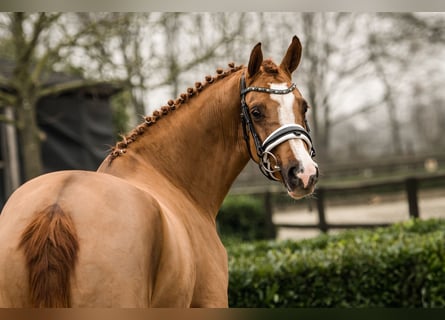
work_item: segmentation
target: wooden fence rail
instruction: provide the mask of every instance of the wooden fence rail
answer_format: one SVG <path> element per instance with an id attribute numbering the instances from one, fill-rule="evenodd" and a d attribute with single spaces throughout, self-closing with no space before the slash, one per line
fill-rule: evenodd
<path id="1" fill-rule="evenodd" d="M 391 179 L 377 182 L 357 183 L 351 184 L 347 186 L 333 186 L 319 187 L 316 191 L 316 205 L 318 213 L 318 223 L 313 224 L 285 223 L 273 224 L 272 220 L 273 210 L 271 199 L 271 194 L 279 192 L 275 188 L 266 191 L 262 193 L 264 198 L 264 205 L 266 209 L 267 233 L 273 236 L 275 227 L 311 229 L 318 229 L 325 233 L 332 229 L 363 228 L 371 228 L 391 225 L 391 223 L 371 223 L 367 224 L 361 223 L 328 223 L 326 219 L 326 195 L 331 193 L 342 194 L 346 194 L 359 191 L 369 190 L 382 187 L 398 187 L 396 188 L 404 187 L 408 204 L 409 210 L 407 217 L 416 218 L 420 218 L 420 212 L 418 202 L 418 194 L 419 186 L 423 183 L 428 183 L 440 181 L 445 182 L 445 174 L 431 176 L 422 176 Z M 444 193 L 444 202 L 445 200 L 445 191 Z"/>

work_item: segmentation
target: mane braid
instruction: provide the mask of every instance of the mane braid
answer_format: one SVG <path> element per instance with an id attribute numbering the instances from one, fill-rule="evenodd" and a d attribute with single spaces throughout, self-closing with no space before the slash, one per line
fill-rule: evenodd
<path id="1" fill-rule="evenodd" d="M 126 136 L 122 135 L 122 140 L 116 143 L 115 147 L 112 147 L 109 156 L 109 163 L 126 152 L 130 144 L 137 140 L 138 137 L 144 134 L 148 128 L 157 122 L 160 118 L 169 114 L 173 111 L 180 108 L 181 105 L 214 82 L 223 78 L 243 68 L 243 65 L 237 66 L 232 62 L 228 64 L 229 69 L 225 70 L 219 67 L 216 71 L 216 76 L 206 75 L 204 83 L 200 82 L 196 82 L 193 88 L 191 87 L 187 88 L 186 93 L 181 93 L 176 100 L 169 100 L 166 105 L 163 106 L 159 109 L 154 111 L 151 116 L 144 116 L 144 122 L 140 124 L 129 133 Z"/>

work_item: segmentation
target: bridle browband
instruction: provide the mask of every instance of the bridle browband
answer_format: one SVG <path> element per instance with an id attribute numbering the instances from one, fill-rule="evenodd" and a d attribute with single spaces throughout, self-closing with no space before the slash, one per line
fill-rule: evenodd
<path id="1" fill-rule="evenodd" d="M 287 94 L 291 92 L 296 88 L 296 84 L 294 82 L 288 89 L 274 89 L 262 87 L 246 87 L 245 77 L 243 73 L 240 80 L 241 94 L 241 114 L 244 140 L 245 140 L 250 157 L 253 158 L 249 140 L 249 132 L 252 135 L 256 150 L 259 160 L 258 164 L 261 172 L 268 178 L 272 180 L 280 180 L 273 174 L 281 170 L 276 157 L 272 152 L 275 147 L 284 142 L 291 139 L 301 139 L 306 143 L 310 150 L 310 156 L 315 157 L 315 152 L 309 132 L 305 130 L 305 128 L 297 124 L 286 124 L 273 131 L 262 143 L 254 127 L 245 98 L 247 93 L 251 91 L 272 94 Z M 274 164 L 271 163 L 270 158 L 273 159 Z"/>

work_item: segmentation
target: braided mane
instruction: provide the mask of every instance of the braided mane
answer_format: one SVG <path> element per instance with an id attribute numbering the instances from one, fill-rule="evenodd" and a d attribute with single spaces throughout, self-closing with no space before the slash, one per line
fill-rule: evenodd
<path id="1" fill-rule="evenodd" d="M 144 122 L 139 125 L 126 135 L 122 137 L 121 141 L 117 142 L 115 146 L 111 150 L 109 157 L 109 161 L 110 163 L 119 156 L 125 153 L 130 144 L 137 140 L 137 138 L 146 132 L 147 128 L 156 123 L 160 118 L 169 114 L 173 111 L 180 108 L 182 104 L 183 104 L 191 98 L 217 80 L 219 80 L 243 68 L 243 65 L 237 66 L 232 62 L 228 64 L 229 69 L 225 70 L 219 68 L 216 70 L 217 76 L 206 75 L 204 83 L 200 82 L 196 82 L 194 87 L 189 87 L 185 93 L 180 94 L 178 98 L 175 100 L 170 99 L 166 104 L 159 109 L 154 111 L 151 116 L 144 116 Z"/>

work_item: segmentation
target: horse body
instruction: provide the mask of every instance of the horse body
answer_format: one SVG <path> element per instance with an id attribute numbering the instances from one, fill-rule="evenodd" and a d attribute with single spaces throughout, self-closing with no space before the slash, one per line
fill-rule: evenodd
<path id="1" fill-rule="evenodd" d="M 232 183 L 249 160 L 249 155 L 255 146 L 252 139 L 245 145 L 243 138 L 243 125 L 240 115 L 240 79 L 247 72 L 247 84 L 288 83 L 300 59 L 301 46 L 295 37 L 279 68 L 263 64 L 261 50 L 257 45 L 252 52 L 248 68 L 232 66 L 228 72 L 218 71 L 219 77 L 207 77 L 207 84 L 196 83 L 196 87 L 155 113 L 123 139 L 95 172 L 77 171 L 64 171 L 43 175 L 26 183 L 11 196 L 0 215 L 0 306 L 9 307 L 227 307 L 228 266 L 226 252 L 217 234 L 215 221 L 218 210 Z M 308 157 L 297 159 L 308 147 L 298 139 L 298 132 L 304 132 L 304 115 L 300 94 L 291 90 L 277 90 L 276 94 L 286 94 L 285 114 L 295 112 L 295 121 L 302 124 L 294 131 L 289 131 L 289 124 L 273 112 L 281 103 L 277 97 L 272 98 L 260 93 L 249 93 L 245 101 L 259 110 L 265 115 L 254 120 L 260 139 L 276 138 L 276 125 L 285 125 L 286 132 L 277 137 L 281 140 L 262 155 L 253 155 L 253 161 L 270 163 L 269 154 L 276 162 L 270 174 L 274 179 L 283 181 L 290 195 L 297 198 L 312 192 L 315 184 L 314 172 L 319 173 L 314 162 Z M 291 139 L 292 144 L 283 143 Z"/>
<path id="2" fill-rule="evenodd" d="M 0 235 L 9 246 L 9 254 L 0 252 L 0 257 L 11 263 L 11 254 L 18 257 L 8 270 L 20 268 L 21 284 L 13 288 L 8 285 L 11 275 L 9 271 L 0 276 L 0 288 L 8 287 L 14 290 L 10 295 L 6 291 L 0 298 L 0 305 L 28 305 L 28 298 L 17 299 L 16 291 L 28 287 L 23 252 L 17 251 L 24 226 L 31 224 L 32 220 L 49 205 L 56 204 L 73 219 L 80 248 L 76 265 L 71 277 L 71 306 L 87 307 L 96 306 L 113 306 L 154 307 L 227 306 L 227 256 L 216 232 L 215 219 L 217 209 L 222 201 L 221 194 L 225 194 L 236 176 L 248 160 L 248 157 L 234 157 L 236 161 L 213 140 L 221 138 L 217 134 L 203 135 L 201 131 L 214 132 L 211 126 L 220 126 L 221 117 L 212 123 L 189 127 L 185 124 L 201 117 L 185 110 L 172 117 L 163 119 L 162 128 L 167 130 L 154 130 L 148 137 L 153 142 L 137 141 L 132 146 L 132 151 L 112 161 L 105 159 L 98 172 L 66 171 L 47 174 L 30 181 L 12 195 L 0 216 Z M 203 109 L 189 104 L 190 111 L 203 114 Z M 223 149 L 241 152 L 242 148 L 225 145 Z M 200 156 L 204 151 L 216 159 Z M 178 148 L 164 147 L 175 144 Z M 195 154 L 190 154 L 190 150 L 198 150 Z M 180 135 L 174 134 L 175 129 Z"/>

